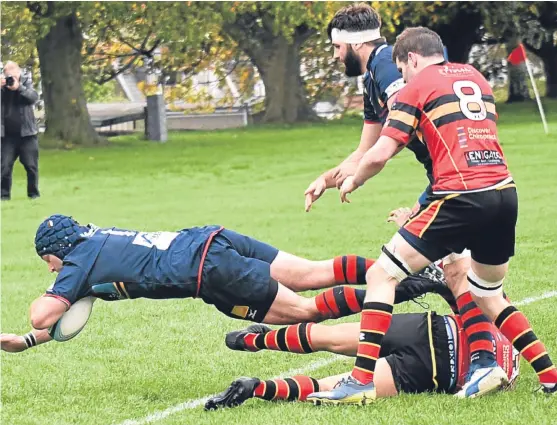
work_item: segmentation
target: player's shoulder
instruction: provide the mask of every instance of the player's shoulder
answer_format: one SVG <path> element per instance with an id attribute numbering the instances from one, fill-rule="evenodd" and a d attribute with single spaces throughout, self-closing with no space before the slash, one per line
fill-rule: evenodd
<path id="1" fill-rule="evenodd" d="M 386 44 L 384 44 L 376 48 L 376 50 L 372 53 L 372 57 L 370 63 L 370 67 L 372 72 L 379 67 L 385 68 L 386 66 L 391 67 L 396 71 L 396 66 L 392 59 L 392 54 L 393 46 Z"/>
<path id="2" fill-rule="evenodd" d="M 425 73 L 430 77 L 442 78 L 439 82 L 448 77 L 448 79 L 461 78 L 475 79 L 476 78 L 485 79 L 481 73 L 473 66 L 469 64 L 456 63 L 452 62 L 444 62 L 446 63 L 431 66 L 426 68 Z"/>
<path id="3" fill-rule="evenodd" d="M 375 51 L 373 53 L 373 59 L 376 60 L 382 60 L 386 58 L 392 61 L 392 54 L 393 46 L 386 43 L 377 47 Z"/>

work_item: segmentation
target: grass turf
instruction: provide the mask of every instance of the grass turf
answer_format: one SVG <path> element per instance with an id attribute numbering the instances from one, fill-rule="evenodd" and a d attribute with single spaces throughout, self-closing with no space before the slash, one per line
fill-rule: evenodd
<path id="1" fill-rule="evenodd" d="M 327 193 L 308 215 L 303 210 L 303 190 L 319 173 L 335 164 L 357 144 L 362 121 L 350 120 L 319 125 L 261 127 L 244 130 L 171 134 L 168 144 L 149 143 L 132 136 L 116 138 L 108 148 L 40 152 L 41 198 L 31 202 L 24 197 L 24 172 L 16 165 L 12 202 L 2 203 L 1 332 L 22 333 L 29 331 L 28 305 L 54 281 L 33 250 L 34 231 L 42 219 L 54 212 L 70 214 L 83 222 L 153 231 L 217 223 L 262 240 L 293 253 L 318 260 L 349 252 L 374 258 L 395 229 L 384 221 L 391 208 L 412 204 L 426 185 L 423 171 L 407 151 L 396 157 L 383 173 L 353 195 L 351 205 L 341 205 L 336 192 Z M 308 356 L 266 352 L 254 354 L 231 352 L 223 345 L 225 332 L 243 327 L 245 323 L 227 318 L 199 300 L 97 302 L 87 327 L 77 338 L 64 344 L 52 342 L 20 354 L 2 353 L 2 423 L 13 425 L 120 424 L 131 418 L 142 424 L 151 413 L 220 391 L 239 375 L 270 377 L 331 357 L 325 353 Z M 175 412 L 153 422 L 161 425 L 196 424 L 305 424 L 335 423 L 420 424 L 551 424 L 557 420 L 557 402 L 532 394 L 537 378 L 524 361 L 517 390 L 472 401 L 458 401 L 447 395 L 405 395 L 365 408 L 316 408 L 310 405 L 251 401 L 239 409 L 206 413 L 200 407 Z M 500 138 L 519 188 L 520 208 L 516 255 L 505 287 L 512 299 L 519 300 L 557 289 L 552 270 L 557 237 L 554 212 L 557 207 L 557 103 L 546 103 L 551 135 L 544 135 L 534 104 L 500 107 Z M 554 319 L 555 299 L 548 299 L 522 307 L 540 336 L 557 359 L 557 324 Z M 310 373 L 317 378 L 351 369 L 352 359 L 337 361 Z M 439 311 L 448 312 L 440 300 L 428 296 L 428 303 Z M 397 308 L 398 312 L 420 310 L 414 303 Z"/>

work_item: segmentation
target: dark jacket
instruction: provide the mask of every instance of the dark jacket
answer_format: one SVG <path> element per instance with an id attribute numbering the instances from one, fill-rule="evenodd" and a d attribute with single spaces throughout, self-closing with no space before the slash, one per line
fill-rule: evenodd
<path id="1" fill-rule="evenodd" d="M 19 88 L 14 92 L 12 96 L 4 96 L 10 90 L 5 86 L 1 88 L 1 115 L 0 119 L 1 123 L 1 136 L 5 137 L 5 130 L 4 123 L 6 107 L 5 102 L 10 101 L 16 104 L 11 106 L 18 106 L 21 114 L 21 137 L 31 136 L 38 134 L 38 129 L 34 113 L 33 105 L 37 102 L 39 98 L 38 93 L 34 90 L 31 77 L 22 73 Z"/>

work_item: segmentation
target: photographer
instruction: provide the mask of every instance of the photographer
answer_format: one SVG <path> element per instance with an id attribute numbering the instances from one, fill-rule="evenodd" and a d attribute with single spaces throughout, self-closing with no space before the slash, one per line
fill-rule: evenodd
<path id="1" fill-rule="evenodd" d="M 1 79 L 1 200 L 9 200 L 11 195 L 11 189 L 13 165 L 18 156 L 27 173 L 27 194 L 29 198 L 34 199 L 40 196 L 38 186 L 38 129 L 34 115 L 33 106 L 38 101 L 38 93 L 34 90 L 30 75 L 22 74 L 20 67 L 14 62 L 10 61 L 5 65 Z"/>

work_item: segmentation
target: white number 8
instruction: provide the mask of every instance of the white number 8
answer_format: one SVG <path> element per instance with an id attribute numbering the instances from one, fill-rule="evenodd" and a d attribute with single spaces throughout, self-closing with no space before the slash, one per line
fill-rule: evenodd
<path id="1" fill-rule="evenodd" d="M 462 81 L 457 81 L 453 83 L 453 89 L 460 101 L 460 108 L 463 114 L 469 119 L 475 121 L 481 121 L 487 118 L 487 111 L 486 106 L 482 98 L 482 94 L 479 85 L 474 82 L 467 80 Z M 479 111 L 474 111 L 470 110 L 470 104 L 478 105 L 480 109 Z M 474 92 L 471 94 L 467 94 L 462 91 L 463 88 L 471 89 Z"/>

